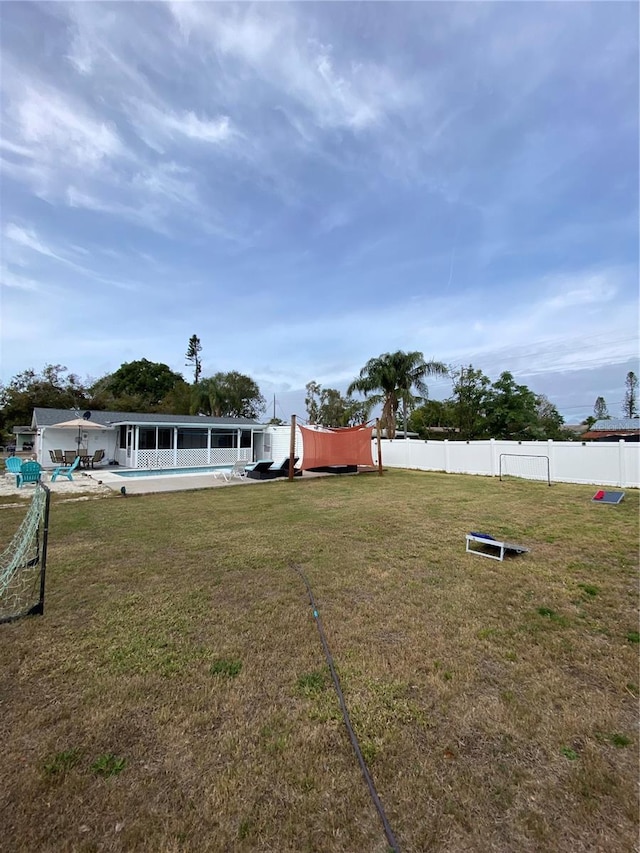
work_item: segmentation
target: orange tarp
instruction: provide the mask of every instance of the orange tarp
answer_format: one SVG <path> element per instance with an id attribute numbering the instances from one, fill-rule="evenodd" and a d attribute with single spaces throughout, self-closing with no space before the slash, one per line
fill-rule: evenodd
<path id="1" fill-rule="evenodd" d="M 303 442 L 303 461 L 300 467 L 304 470 L 326 466 L 345 465 L 374 466 L 371 446 L 373 427 L 359 426 L 340 429 L 316 429 L 300 426 Z"/>

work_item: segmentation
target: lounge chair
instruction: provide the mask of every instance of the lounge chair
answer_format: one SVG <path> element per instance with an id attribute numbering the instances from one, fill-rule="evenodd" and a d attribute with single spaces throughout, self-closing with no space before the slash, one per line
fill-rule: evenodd
<path id="1" fill-rule="evenodd" d="M 273 464 L 273 460 L 258 460 L 255 464 L 248 466 L 246 470 L 246 476 L 251 479 L 272 479 L 278 476 L 277 471 L 272 468 Z"/>
<path id="2" fill-rule="evenodd" d="M 9 473 L 16 474 L 16 475 L 20 472 L 22 464 L 22 460 L 18 457 L 13 456 L 6 459 L 5 461 L 6 469 Z"/>
<path id="3" fill-rule="evenodd" d="M 286 457 L 280 465 L 272 467 L 270 470 L 274 472 L 276 477 L 289 477 L 289 467 L 290 457 Z M 294 476 L 302 476 L 302 470 L 295 468 L 296 463 L 299 461 L 299 457 L 295 456 L 293 460 L 294 470 Z"/>
<path id="4" fill-rule="evenodd" d="M 41 477 L 41 465 L 36 461 L 30 460 L 22 463 L 20 471 L 16 475 L 16 487 L 20 488 L 25 483 L 36 483 L 40 481 Z"/>
<path id="5" fill-rule="evenodd" d="M 64 458 L 63 453 L 61 449 L 55 449 L 53 450 L 49 450 L 50 457 L 52 462 L 57 465 L 64 464 Z"/>
<path id="6" fill-rule="evenodd" d="M 58 476 L 63 476 L 72 481 L 73 479 L 72 472 L 77 468 L 80 463 L 80 457 L 77 455 L 72 465 L 68 465 L 60 466 L 53 471 L 51 478 L 51 482 L 55 482 Z"/>
<path id="7" fill-rule="evenodd" d="M 246 466 L 251 464 L 246 460 L 237 460 L 230 470 L 220 470 L 214 472 L 214 478 L 219 479 L 221 478 L 227 481 L 234 478 L 239 478 L 241 479 L 246 477 Z"/>

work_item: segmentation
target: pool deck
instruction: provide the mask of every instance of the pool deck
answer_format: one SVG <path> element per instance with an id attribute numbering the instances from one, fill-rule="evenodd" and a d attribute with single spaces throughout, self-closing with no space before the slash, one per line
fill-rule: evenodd
<path id="1" fill-rule="evenodd" d="M 88 497 L 111 496 L 120 493 L 123 485 L 128 495 L 136 495 L 202 489 L 252 485 L 287 481 L 286 477 L 267 480 L 262 480 L 247 478 L 233 478 L 227 481 L 222 478 L 215 478 L 213 473 L 176 474 L 163 477 L 156 475 L 145 477 L 122 477 L 115 473 L 116 469 L 103 467 L 92 470 L 77 470 L 73 472 L 73 481 L 60 476 L 55 482 L 51 482 L 52 469 L 43 469 L 42 481 L 56 494 Z M 20 499 L 30 499 L 34 484 L 24 484 L 21 488 L 17 488 L 15 475 L 4 472 L 0 476 L 0 496 L 9 496 Z M 307 479 L 331 475 L 305 471 L 303 478 Z M 296 477 L 294 481 L 299 482 L 302 478 Z"/>

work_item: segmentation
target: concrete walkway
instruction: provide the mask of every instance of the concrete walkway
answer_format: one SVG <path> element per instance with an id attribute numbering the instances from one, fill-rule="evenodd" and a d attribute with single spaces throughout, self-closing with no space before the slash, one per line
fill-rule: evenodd
<path id="1" fill-rule="evenodd" d="M 221 478 L 215 478 L 212 473 L 180 474 L 131 478 L 119 476 L 114 469 L 74 470 L 72 482 L 63 477 L 57 478 L 56 482 L 51 482 L 51 470 L 43 470 L 42 480 L 54 493 L 72 496 L 106 496 L 120 493 L 123 486 L 128 494 L 146 494 L 209 488 L 221 488 L 237 486 L 244 486 L 287 481 L 287 478 L 264 480 L 245 478 L 234 478 L 228 481 Z M 16 476 L 5 472 L 0 475 L 0 496 L 9 496 L 19 499 L 30 499 L 34 484 L 25 484 L 20 488 L 16 488 Z M 331 475 L 306 471 L 303 475 L 305 479 Z"/>

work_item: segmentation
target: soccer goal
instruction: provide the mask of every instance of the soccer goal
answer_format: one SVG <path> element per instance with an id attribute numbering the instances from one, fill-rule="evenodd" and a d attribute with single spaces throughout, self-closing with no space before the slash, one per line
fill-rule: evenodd
<path id="1" fill-rule="evenodd" d="M 501 481 L 507 476 L 544 481 L 551 485 L 549 457 L 545 455 L 505 454 L 500 454 L 499 459 L 499 477 Z"/>
<path id="2" fill-rule="evenodd" d="M 43 615 L 44 609 L 45 580 L 50 494 L 49 488 L 37 482 L 33 497 L 25 515 L 12 540 L 0 556 L 0 623 L 11 622 L 29 615 Z"/>

